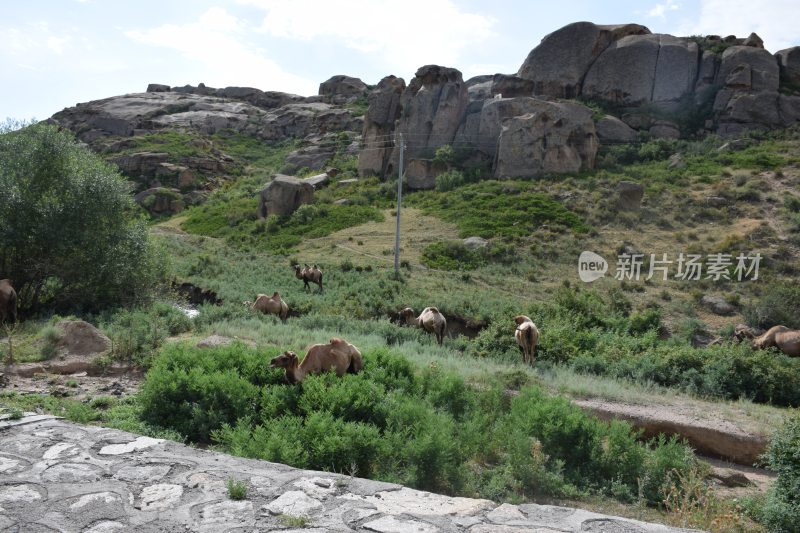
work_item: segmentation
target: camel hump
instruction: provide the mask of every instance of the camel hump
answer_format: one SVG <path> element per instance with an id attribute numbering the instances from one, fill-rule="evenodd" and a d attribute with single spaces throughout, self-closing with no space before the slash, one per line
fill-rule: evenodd
<path id="1" fill-rule="evenodd" d="M 274 292 L 272 297 L 275 298 L 280 298 L 280 295 L 278 291 L 276 291 Z"/>
<path id="2" fill-rule="evenodd" d="M 339 338 L 332 338 L 329 340 L 329 344 L 338 344 L 346 342 L 343 339 Z"/>
<path id="3" fill-rule="evenodd" d="M 440 313 L 440 312 L 437 307 L 433 307 L 433 306 L 428 308 L 429 310 L 436 313 Z"/>

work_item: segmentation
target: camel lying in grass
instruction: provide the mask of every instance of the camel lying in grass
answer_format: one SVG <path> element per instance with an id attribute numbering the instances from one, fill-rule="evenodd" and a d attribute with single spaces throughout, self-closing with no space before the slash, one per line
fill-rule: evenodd
<path id="1" fill-rule="evenodd" d="M 436 307 L 426 307 L 423 311 L 417 318 L 412 308 L 406 308 L 400 311 L 400 317 L 409 325 L 413 325 L 421 328 L 427 332 L 435 335 L 437 342 L 441 345 L 446 332 L 447 326 L 446 319 Z"/>
<path id="2" fill-rule="evenodd" d="M 299 265 L 295 265 L 295 276 L 304 282 L 304 288 L 309 290 L 309 281 L 318 285 L 320 292 L 324 289 L 322 284 L 323 274 L 320 268 L 315 264 L 309 268 L 309 265 L 305 264 L 302 270 Z"/>
<path id="3" fill-rule="evenodd" d="M 271 297 L 264 294 L 258 294 L 255 301 L 251 304 L 248 303 L 251 309 L 267 314 L 274 314 L 280 317 L 280 319 L 285 321 L 288 316 L 289 308 L 286 302 L 280 296 L 279 292 L 275 291 Z"/>
<path id="4" fill-rule="evenodd" d="M 774 346 L 778 347 L 781 351 L 787 355 L 796 357 L 800 356 L 800 330 L 791 330 L 783 325 L 779 325 L 771 328 L 764 334 L 754 339 L 752 344 L 753 348 L 762 349 Z"/>
<path id="5" fill-rule="evenodd" d="M 515 338 L 522 352 L 523 362 L 532 365 L 535 363 L 537 348 L 540 334 L 538 329 L 530 318 L 521 314 L 513 319 L 517 325 L 515 332 Z"/>
<path id="6" fill-rule="evenodd" d="M 297 354 L 291 351 L 287 351 L 271 360 L 270 368 L 284 368 L 287 382 L 292 383 L 301 383 L 308 374 L 319 374 L 329 371 L 334 371 L 340 377 L 347 373 L 357 374 L 362 368 L 361 353 L 355 346 L 339 338 L 333 338 L 326 344 L 316 344 L 309 348 L 302 362 L 299 362 Z"/>

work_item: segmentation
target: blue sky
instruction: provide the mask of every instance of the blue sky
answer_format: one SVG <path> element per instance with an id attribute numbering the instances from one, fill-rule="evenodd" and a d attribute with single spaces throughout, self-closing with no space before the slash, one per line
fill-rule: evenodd
<path id="1" fill-rule="evenodd" d="M 319 83 L 336 74 L 348 74 L 373 84 L 389 73 L 410 80 L 417 67 L 431 63 L 458 68 L 466 78 L 479 74 L 513 73 L 544 35 L 570 22 L 586 20 L 601 24 L 635 22 L 646 25 L 652 32 L 678 35 L 711 34 L 747 36 L 752 30 L 760 34 L 770 52 L 800 44 L 800 2 L 793 0 L 653 0 L 606 2 L 586 0 L 547 1 L 465 0 L 217 0 L 141 0 L 124 2 L 120 0 L 3 0 L 0 5 L 0 118 L 43 119 L 64 108 L 83 102 L 115 95 L 144 91 L 148 83 L 179 85 L 204 83 L 215 88 L 236 85 L 308 95 L 316 94 Z"/>

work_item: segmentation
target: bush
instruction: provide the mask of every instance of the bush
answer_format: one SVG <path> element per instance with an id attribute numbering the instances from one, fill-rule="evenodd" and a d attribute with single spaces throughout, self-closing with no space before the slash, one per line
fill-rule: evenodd
<path id="1" fill-rule="evenodd" d="M 769 469 L 779 474 L 769 493 L 766 504 L 763 510 L 763 521 L 770 531 L 791 533 L 800 532 L 800 480 L 800 416 L 796 412 L 774 435 L 764 456 Z"/>
<path id="2" fill-rule="evenodd" d="M 515 250 L 512 246 L 495 243 L 491 243 L 482 248 L 473 248 L 466 246 L 462 241 L 434 242 L 423 249 L 421 260 L 426 266 L 443 270 L 471 270 L 483 266 L 490 262 L 494 262 L 506 264 L 514 260 L 516 256 Z"/>
<path id="3" fill-rule="evenodd" d="M 0 251 L 0 271 L 13 280 L 21 301 L 28 309 L 95 310 L 107 307 L 133 304 L 147 299 L 164 270 L 162 259 L 148 239 L 147 225 L 140 218 L 141 211 L 133 202 L 128 184 L 113 167 L 76 142 L 70 133 L 53 125 L 38 123 L 16 131 L 4 131 L 0 126 Z"/>
<path id="4" fill-rule="evenodd" d="M 179 309 L 169 303 L 157 302 L 147 308 L 125 309 L 112 316 L 104 326 L 112 340 L 113 356 L 119 360 L 127 361 L 142 366 L 147 367 L 153 354 L 159 349 L 168 336 L 175 335 L 191 330 L 192 326 L 191 320 Z"/>
<path id="5" fill-rule="evenodd" d="M 800 286 L 784 284 L 775 284 L 769 286 L 765 293 L 757 302 L 753 302 L 744 308 L 743 314 L 748 324 L 766 329 L 776 325 L 784 325 L 793 329 L 800 328 Z"/>

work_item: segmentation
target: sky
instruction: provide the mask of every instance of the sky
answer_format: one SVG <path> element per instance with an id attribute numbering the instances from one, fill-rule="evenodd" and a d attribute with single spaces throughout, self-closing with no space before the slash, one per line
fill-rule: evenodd
<path id="1" fill-rule="evenodd" d="M 20 120 L 44 119 L 66 107 L 101 98 L 145 91 L 149 82 L 178 86 L 203 83 L 211 87 L 246 86 L 310 96 L 316 94 L 320 83 L 334 75 L 348 74 L 373 85 L 389 73 L 410 80 L 421 65 L 436 64 L 460 69 L 465 79 L 480 74 L 515 73 L 531 50 L 547 34 L 571 22 L 585 20 L 601 24 L 640 23 L 656 33 L 679 35 L 715 34 L 745 37 L 755 30 L 771 52 L 800 44 L 800 3 L 796 0 L 565 0 L 561 1 L 457 0 L 239 0 L 0 0 L 0 123 L 9 118 Z"/>

